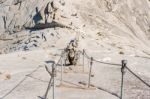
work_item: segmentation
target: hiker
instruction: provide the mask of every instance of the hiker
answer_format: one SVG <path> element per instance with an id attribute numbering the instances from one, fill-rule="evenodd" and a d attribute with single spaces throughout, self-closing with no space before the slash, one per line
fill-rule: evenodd
<path id="1" fill-rule="evenodd" d="M 75 57 L 76 59 L 76 54 L 77 42 L 76 44 L 75 40 L 71 40 L 68 46 L 67 47 L 67 54 L 69 55 L 67 55 L 70 65 L 75 65 L 76 64 Z"/>
<path id="2" fill-rule="evenodd" d="M 55 17 L 56 15 L 55 14 L 57 10 L 57 7 L 56 9 L 55 5 L 53 1 L 51 2 L 49 2 L 46 7 L 44 11 L 45 17 L 45 23 L 51 23 L 54 19 L 55 21 Z"/>
<path id="3" fill-rule="evenodd" d="M 45 23 L 51 22 L 53 20 L 49 20 L 52 19 L 51 16 L 53 12 L 52 3 L 53 2 L 49 2 L 46 7 L 44 11 L 45 17 Z"/>
<path id="4" fill-rule="evenodd" d="M 43 38 L 46 42 L 47 40 L 45 36 L 43 32 L 42 34 L 42 40 Z"/>

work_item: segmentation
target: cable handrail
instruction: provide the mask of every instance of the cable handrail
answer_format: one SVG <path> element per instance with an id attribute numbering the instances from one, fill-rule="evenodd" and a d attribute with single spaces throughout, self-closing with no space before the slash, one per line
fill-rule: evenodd
<path id="1" fill-rule="evenodd" d="M 58 65 L 61 60 L 61 59 L 65 53 L 64 49 L 61 53 L 60 57 L 57 63 L 56 62 L 56 67 Z"/>
<path id="2" fill-rule="evenodd" d="M 126 66 L 124 67 L 133 75 L 138 79 L 144 84 L 148 87 L 150 88 L 150 84 L 149 84 L 140 77 L 128 67 Z M 93 61 L 100 63 L 105 64 L 111 65 L 122 66 L 122 64 L 111 63 L 99 61 L 94 58 L 93 57 Z M 83 56 L 84 55 L 87 59 L 91 59 L 91 57 L 87 55 L 87 52 L 85 50 L 84 52 L 80 50 L 79 49 L 80 54 L 81 52 Z M 84 53 L 84 54 L 83 55 L 83 53 Z"/>
<path id="3" fill-rule="evenodd" d="M 121 64 L 114 63 L 110 63 L 97 60 L 94 58 L 93 57 L 93 61 L 104 64 L 113 65 L 117 66 L 121 66 Z M 87 55 L 87 52 L 86 51 L 82 52 L 84 51 L 80 51 L 87 59 L 91 59 L 91 57 Z M 84 53 L 86 54 L 83 54 Z"/>
<path id="4" fill-rule="evenodd" d="M 137 78 L 144 84 L 148 87 L 150 88 L 150 84 L 149 84 L 140 77 L 135 73 L 128 67 L 126 65 L 126 69 Z"/>
<path id="5" fill-rule="evenodd" d="M 150 88 L 150 84 L 149 84 L 140 77 L 127 66 L 124 67 L 133 75 L 138 79 L 145 85 Z M 93 57 L 93 62 L 98 62 L 98 63 L 110 65 L 119 66 L 120 66 L 121 68 L 122 64 L 111 63 L 100 61 L 94 58 Z M 57 62 L 57 63 L 52 64 L 55 65 L 55 70 L 59 64 L 59 63 L 62 59 L 64 56 L 66 52 L 65 49 L 63 49 L 60 55 L 60 57 L 58 61 Z M 47 95 L 49 91 L 51 88 L 53 81 L 52 82 L 52 77 L 51 77 L 46 91 L 45 96 L 44 98 L 48 96 Z M 87 53 L 86 51 L 78 50 L 78 52 L 88 59 L 91 60 L 91 58 Z M 18 85 L 15 87 L 5 95 L 2 97 L 5 97 L 9 94 L 17 87 L 18 87 Z M 23 79 L 19 84 L 23 82 L 27 77 Z M 117 97 L 121 99 L 123 99 L 118 96 Z M 35 71 L 34 69 L 33 73 Z M 49 73 L 50 75 L 50 72 Z M 54 77 L 54 74 L 53 75 Z M 53 93 L 54 95 L 54 92 Z"/>
<path id="6" fill-rule="evenodd" d="M 0 98 L 0 99 L 4 99 L 6 97 L 10 94 L 17 88 L 27 79 L 29 75 L 31 75 L 41 67 L 42 66 L 39 66 L 36 68 L 28 74 L 26 75 L 25 76 L 21 81 L 18 81 L 20 82 L 16 84 L 18 85 L 16 85 L 11 89 L 4 95 L 1 97 Z"/>

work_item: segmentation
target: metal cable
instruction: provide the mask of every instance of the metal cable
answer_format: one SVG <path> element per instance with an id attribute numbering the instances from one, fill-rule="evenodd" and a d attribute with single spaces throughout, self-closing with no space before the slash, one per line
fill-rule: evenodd
<path id="1" fill-rule="evenodd" d="M 56 67 L 58 65 L 61 60 L 61 59 L 65 53 L 65 51 L 62 51 L 61 55 L 57 63 L 56 62 Z"/>
<path id="2" fill-rule="evenodd" d="M 121 64 L 111 63 L 99 61 L 94 58 L 93 57 L 93 61 L 104 64 L 112 65 L 117 66 L 121 66 Z M 86 52 L 87 51 L 83 52 L 86 54 L 84 54 L 87 59 L 88 59 L 92 58 L 88 56 Z M 80 52 L 84 53 L 81 51 L 80 51 Z"/>
<path id="3" fill-rule="evenodd" d="M 92 58 L 87 55 L 86 51 L 83 52 L 86 54 L 84 54 L 87 59 L 91 59 Z"/>
<path id="4" fill-rule="evenodd" d="M 3 96 L 0 98 L 1 99 L 3 99 L 13 92 L 16 88 L 20 86 L 28 77 L 29 76 L 31 75 L 38 70 L 41 66 L 38 66 L 38 67 L 25 76 L 20 82 L 9 91 Z"/>
<path id="5" fill-rule="evenodd" d="M 119 67 L 117 66 L 121 66 L 121 64 L 111 63 L 104 62 L 100 61 L 94 59 L 93 61 L 104 64 L 113 65 Z"/>
<path id="6" fill-rule="evenodd" d="M 126 66 L 126 69 L 137 78 L 144 84 L 148 87 L 150 88 L 150 84 L 149 84 L 146 82 L 140 77 L 136 74 L 129 68 Z"/>
<path id="7" fill-rule="evenodd" d="M 150 84 L 149 84 L 142 79 L 142 78 L 135 74 L 132 70 L 127 67 L 126 68 L 127 70 L 137 78 L 143 83 L 147 86 L 150 87 Z M 95 59 L 93 59 L 93 61 L 104 64 L 113 65 L 117 66 L 121 66 L 121 64 L 111 63 L 110 63 L 99 61 Z M 86 56 L 89 60 L 91 58 L 87 55 L 86 51 L 84 55 L 85 55 L 85 58 Z M 82 50 L 81 52 L 83 53 Z"/>

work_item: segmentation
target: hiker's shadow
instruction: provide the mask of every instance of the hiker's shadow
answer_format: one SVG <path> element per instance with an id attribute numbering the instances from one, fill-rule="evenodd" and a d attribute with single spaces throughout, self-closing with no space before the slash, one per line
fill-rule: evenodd
<path id="1" fill-rule="evenodd" d="M 50 63 L 54 63 L 54 61 L 48 60 L 49 61 L 45 61 L 45 63 L 50 64 Z"/>
<path id="2" fill-rule="evenodd" d="M 46 99 L 44 97 L 38 96 L 39 99 Z"/>
<path id="3" fill-rule="evenodd" d="M 40 12 L 37 6 L 36 8 L 36 13 L 33 18 L 34 23 L 37 24 L 38 24 L 39 21 L 42 20 L 42 17 Z"/>

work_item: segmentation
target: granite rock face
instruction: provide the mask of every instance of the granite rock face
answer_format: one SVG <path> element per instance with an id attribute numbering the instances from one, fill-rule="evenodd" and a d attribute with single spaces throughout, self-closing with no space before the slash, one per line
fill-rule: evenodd
<path id="1" fill-rule="evenodd" d="M 30 29 L 34 27 L 34 29 L 38 28 L 53 28 L 53 23 L 57 23 L 66 26 L 76 29 L 80 31 L 84 32 L 84 34 L 92 35 L 96 38 L 100 39 L 101 38 L 112 44 L 117 44 L 118 46 L 125 45 L 141 50 L 149 55 L 150 53 L 150 1 L 148 0 L 91 0 L 38 0 L 1 0 L 0 3 L 0 33 L 2 37 L 2 35 L 18 33 L 27 29 L 28 28 Z M 102 35 L 98 36 L 97 33 Z"/>
<path id="2" fill-rule="evenodd" d="M 5 0 L 1 1 L 0 9 L 1 11 L 1 20 L 0 18 L 1 23 L 0 26 L 2 31 L 9 32 L 11 34 L 20 31 L 26 27 L 32 27 L 36 24 L 43 23 L 47 20 L 50 22 L 51 22 L 53 18 L 54 8 L 56 5 L 54 2 L 52 5 L 52 0 L 39 0 L 41 1 L 33 0 L 8 0 L 4 1 Z M 48 11 L 45 10 L 49 10 L 49 11 L 48 13 Z M 49 15 L 47 14 L 49 13 Z"/>

